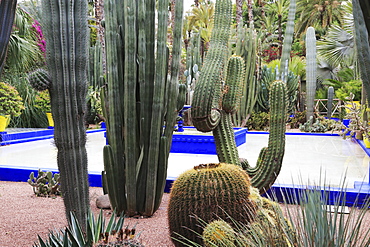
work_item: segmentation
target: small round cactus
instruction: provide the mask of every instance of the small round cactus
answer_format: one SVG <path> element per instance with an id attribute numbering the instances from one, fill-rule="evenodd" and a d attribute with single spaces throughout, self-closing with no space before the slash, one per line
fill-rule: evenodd
<path id="1" fill-rule="evenodd" d="M 222 220 L 216 220 L 210 223 L 204 228 L 202 236 L 204 244 L 204 246 L 208 247 L 215 246 L 233 246 L 235 239 L 235 232 L 230 224 Z"/>
<path id="2" fill-rule="evenodd" d="M 51 80 L 47 71 L 43 69 L 36 69 L 36 70 L 32 72 L 28 75 L 28 79 L 30 83 L 31 86 L 37 91 L 43 91 L 50 88 L 51 84 Z"/>

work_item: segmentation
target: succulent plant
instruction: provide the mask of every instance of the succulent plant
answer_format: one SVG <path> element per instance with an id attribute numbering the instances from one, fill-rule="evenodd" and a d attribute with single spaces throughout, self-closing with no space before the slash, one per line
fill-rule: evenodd
<path id="1" fill-rule="evenodd" d="M 140 215 L 151 216 L 159 207 L 164 192 L 169 154 L 174 127 L 178 113 L 177 110 L 181 109 L 184 103 L 184 95 L 178 97 L 179 93 L 184 94 L 186 86 L 178 84 L 178 78 L 181 50 L 181 39 L 183 7 L 183 0 L 176 1 L 175 18 L 175 25 L 173 29 L 172 63 L 169 64 L 169 50 L 167 46 L 167 26 L 168 0 L 159 0 L 157 6 L 155 1 L 117 0 L 106 2 L 105 7 L 106 52 L 107 62 L 107 87 L 102 95 L 107 126 L 107 136 L 109 144 L 104 147 L 104 165 L 103 180 L 113 208 L 127 216 Z M 170 66 L 170 75 L 167 73 Z"/>
<path id="2" fill-rule="evenodd" d="M 55 196 L 61 195 L 60 186 L 60 177 L 59 173 L 53 173 L 49 171 L 48 172 L 42 171 L 39 168 L 37 177 L 35 177 L 34 172 L 31 172 L 28 180 L 27 181 L 33 188 L 33 190 L 36 196 L 50 197 Z"/>
<path id="3" fill-rule="evenodd" d="M 215 246 L 231 246 L 234 244 L 236 236 L 235 237 L 235 232 L 231 225 L 228 223 L 222 220 L 215 220 L 206 225 L 206 226 L 203 230 L 202 236 L 204 244 L 204 246 L 208 247 Z"/>
<path id="4" fill-rule="evenodd" d="M 198 235 L 202 233 L 202 229 L 199 225 L 198 219 L 208 223 L 214 220 L 222 219 L 229 223 L 233 223 L 230 219 L 237 221 L 246 223 L 250 221 L 255 212 L 255 203 L 250 200 L 250 181 L 249 177 L 240 167 L 235 165 L 222 163 L 214 164 L 211 163 L 197 166 L 181 174 L 174 183 L 171 190 L 170 199 L 168 209 L 168 215 L 170 232 L 172 237 L 181 239 L 184 237 L 201 245 L 201 240 Z M 175 246 L 182 246 L 180 242 L 174 241 Z"/>
<path id="5" fill-rule="evenodd" d="M 15 87 L 3 82 L 0 82 L 0 115 L 8 115 L 16 117 L 19 116 L 24 108 L 23 101 Z"/>
<path id="6" fill-rule="evenodd" d="M 31 86 L 37 91 L 44 91 L 51 88 L 51 80 L 48 73 L 45 69 L 40 68 L 38 69 L 37 69 L 28 74 L 28 79 Z"/>
<path id="7" fill-rule="evenodd" d="M 50 95 L 48 90 L 44 90 L 46 91 L 40 91 L 36 96 L 35 103 L 35 107 L 39 109 L 44 112 L 51 112 L 51 108 Z"/>
<path id="8" fill-rule="evenodd" d="M 70 226 L 59 232 L 50 231 L 48 240 L 44 240 L 38 235 L 38 243 L 34 243 L 33 247 L 57 247 L 62 246 L 69 247 L 92 246 L 100 247 L 127 246 L 131 246 L 144 247 L 137 238 L 141 235 L 136 233 L 135 225 L 131 230 L 127 227 L 123 230 L 124 216 L 120 216 L 117 220 L 115 211 L 110 218 L 107 225 L 102 211 L 100 211 L 99 215 L 95 218 L 92 212 L 90 211 L 86 220 L 87 231 L 85 233 L 82 229 L 81 224 L 72 211 L 70 216 L 71 222 Z"/>

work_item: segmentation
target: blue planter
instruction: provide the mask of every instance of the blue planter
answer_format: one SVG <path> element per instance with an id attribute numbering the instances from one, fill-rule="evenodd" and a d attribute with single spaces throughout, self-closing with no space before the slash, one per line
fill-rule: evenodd
<path id="1" fill-rule="evenodd" d="M 172 142 L 172 146 L 170 152 L 173 153 L 183 153 L 204 154 L 212 154 L 212 155 L 216 154 L 216 147 L 214 139 L 212 134 L 191 134 L 191 132 L 185 135 L 183 131 L 182 134 L 173 134 Z M 247 130 L 243 128 L 234 128 L 235 132 L 235 139 L 237 146 L 238 146 L 246 142 L 246 134 Z M 195 127 L 184 127 L 186 133 L 188 129 L 189 130 L 195 131 Z"/>

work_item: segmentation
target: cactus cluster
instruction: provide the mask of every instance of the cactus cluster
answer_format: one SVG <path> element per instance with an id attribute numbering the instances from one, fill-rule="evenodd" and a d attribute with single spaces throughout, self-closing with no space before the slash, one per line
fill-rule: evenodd
<path id="1" fill-rule="evenodd" d="M 236 246 L 240 247 L 249 246 L 297 246 L 298 242 L 296 233 L 292 226 L 291 222 L 285 218 L 279 204 L 266 198 L 260 196 L 259 191 L 254 188 L 251 188 L 251 192 L 250 199 L 255 202 L 257 209 L 253 219 L 249 224 L 246 224 L 238 222 L 234 226 L 221 219 L 206 224 L 203 229 L 202 238 L 205 246 Z"/>
<path id="2" fill-rule="evenodd" d="M 201 244 L 201 240 L 197 234 L 201 234 L 202 229 L 199 225 L 199 220 L 209 223 L 220 218 L 232 224 L 231 219 L 241 222 L 248 223 L 255 214 L 255 203 L 250 200 L 250 188 L 251 186 L 249 176 L 238 166 L 230 164 L 220 163 L 215 164 L 211 163 L 197 166 L 192 169 L 185 172 L 179 176 L 172 186 L 168 210 L 169 225 L 171 236 L 175 239 L 182 239 L 182 237 Z M 175 240 L 174 243 L 177 246 L 183 246 Z"/>
<path id="3" fill-rule="evenodd" d="M 270 96 L 269 96 L 271 116 L 270 134 L 268 147 L 262 150 L 259 161 L 256 167 L 252 168 L 245 162 L 241 162 L 235 142 L 232 124 L 232 115 L 238 108 L 239 99 L 243 90 L 243 84 L 245 81 L 245 65 L 241 56 L 233 56 L 228 60 L 227 67 L 224 69 L 228 54 L 226 46 L 229 38 L 231 14 L 231 0 L 217 0 L 215 9 L 214 26 L 212 33 L 209 50 L 206 56 L 199 79 L 195 88 L 191 111 L 193 125 L 201 132 L 213 131 L 219 162 L 240 165 L 245 169 L 251 177 L 253 186 L 258 187 L 261 192 L 265 192 L 272 185 L 280 171 L 285 147 L 285 122 L 287 110 L 287 93 L 286 84 L 282 81 L 270 82 Z M 249 72 L 249 80 L 252 76 Z"/>
<path id="4" fill-rule="evenodd" d="M 59 173 L 46 172 L 44 171 L 38 170 L 38 174 L 35 178 L 34 172 L 31 172 L 28 180 L 27 181 L 33 188 L 33 190 L 36 196 L 40 196 L 47 197 L 61 195 L 60 186 L 60 177 Z"/>
<path id="5" fill-rule="evenodd" d="M 183 6 L 183 0 L 176 1 L 175 18 L 175 25 L 173 29 L 173 39 L 171 64 L 169 64 L 169 51 L 167 44 L 168 1 L 164 0 L 154 1 L 142 1 L 130 0 L 126 1 L 110 0 L 105 3 L 105 21 L 107 69 L 107 85 L 102 95 L 107 127 L 107 137 L 109 145 L 105 146 L 103 151 L 104 161 L 103 183 L 108 194 L 113 208 L 120 214 L 126 214 L 127 216 L 140 215 L 151 216 L 159 207 L 164 190 L 166 179 L 169 152 L 171 145 L 174 127 L 178 113 L 184 103 L 186 85 L 179 86 L 178 79 L 181 50 L 181 41 Z M 167 74 L 170 67 L 170 75 Z M 179 90 L 181 94 L 179 99 Z"/>

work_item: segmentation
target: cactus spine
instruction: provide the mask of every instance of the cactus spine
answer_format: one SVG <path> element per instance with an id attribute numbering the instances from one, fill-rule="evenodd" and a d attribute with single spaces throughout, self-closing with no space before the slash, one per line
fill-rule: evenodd
<path id="1" fill-rule="evenodd" d="M 314 101 L 316 90 L 316 81 L 317 77 L 316 72 L 317 68 L 316 55 L 316 41 L 315 30 L 312 26 L 307 29 L 306 36 L 306 77 L 306 104 L 307 110 L 306 117 L 307 121 L 311 116 L 314 117 Z"/>
<path id="2" fill-rule="evenodd" d="M 106 108 L 108 144 L 104 149 L 104 162 L 105 170 L 104 175 L 112 207 L 120 214 L 131 216 L 138 214 L 150 216 L 158 209 L 163 194 L 166 177 L 168 157 L 172 139 L 172 135 L 177 113 L 178 103 L 177 99 L 179 86 L 178 81 L 179 62 L 181 49 L 181 32 L 183 8 L 183 0 L 176 1 L 174 36 L 172 51 L 171 75 L 167 76 L 169 51 L 166 44 L 167 38 L 167 27 L 168 1 L 162 0 L 158 1 L 158 20 L 155 20 L 155 1 L 133 0 L 126 1 L 110 0 L 105 3 L 106 11 L 106 38 L 107 78 L 108 88 L 104 94 Z"/>
<path id="3" fill-rule="evenodd" d="M 197 233 L 202 234 L 202 229 L 199 225 L 198 219 L 207 223 L 220 218 L 230 223 L 234 220 L 238 222 L 248 223 L 255 213 L 255 203 L 250 200 L 250 180 L 248 175 L 239 167 L 235 165 L 221 163 L 219 164 L 206 164 L 197 166 L 181 174 L 174 183 L 171 190 L 168 212 L 169 225 L 171 236 L 176 239 L 179 235 L 197 243 L 201 245 L 201 240 Z M 175 246 L 183 246 L 180 242 L 174 241 Z"/>
<path id="4" fill-rule="evenodd" d="M 191 111 L 193 124 L 199 131 L 206 132 L 212 131 L 218 124 L 220 120 L 220 101 L 222 94 L 222 73 L 228 54 L 228 43 L 230 31 L 231 17 L 231 9 L 232 5 L 230 0 L 217 0 L 215 8 L 214 26 L 211 37 L 210 47 L 205 59 L 200 77 L 195 87 Z"/>
<path id="5" fill-rule="evenodd" d="M 85 146 L 86 140 L 86 134 L 84 120 L 86 101 L 87 79 L 88 41 L 89 33 L 87 23 L 87 2 L 82 0 L 77 1 L 61 0 L 44 0 L 42 6 L 43 20 L 42 24 L 45 31 L 47 56 L 47 65 L 52 83 L 50 89 L 52 113 L 55 121 L 54 136 L 55 144 L 58 150 L 57 160 L 60 173 L 62 194 L 63 194 L 67 218 L 69 219 L 71 212 L 75 212 L 79 222 L 84 222 L 89 209 L 89 188 L 87 166 L 87 155 Z"/>
<path id="6" fill-rule="evenodd" d="M 0 78 L 1 76 L 2 70 L 5 64 L 7 49 L 8 44 L 13 25 L 16 8 L 17 2 L 17 0 L 1 0 L 0 3 Z"/>

